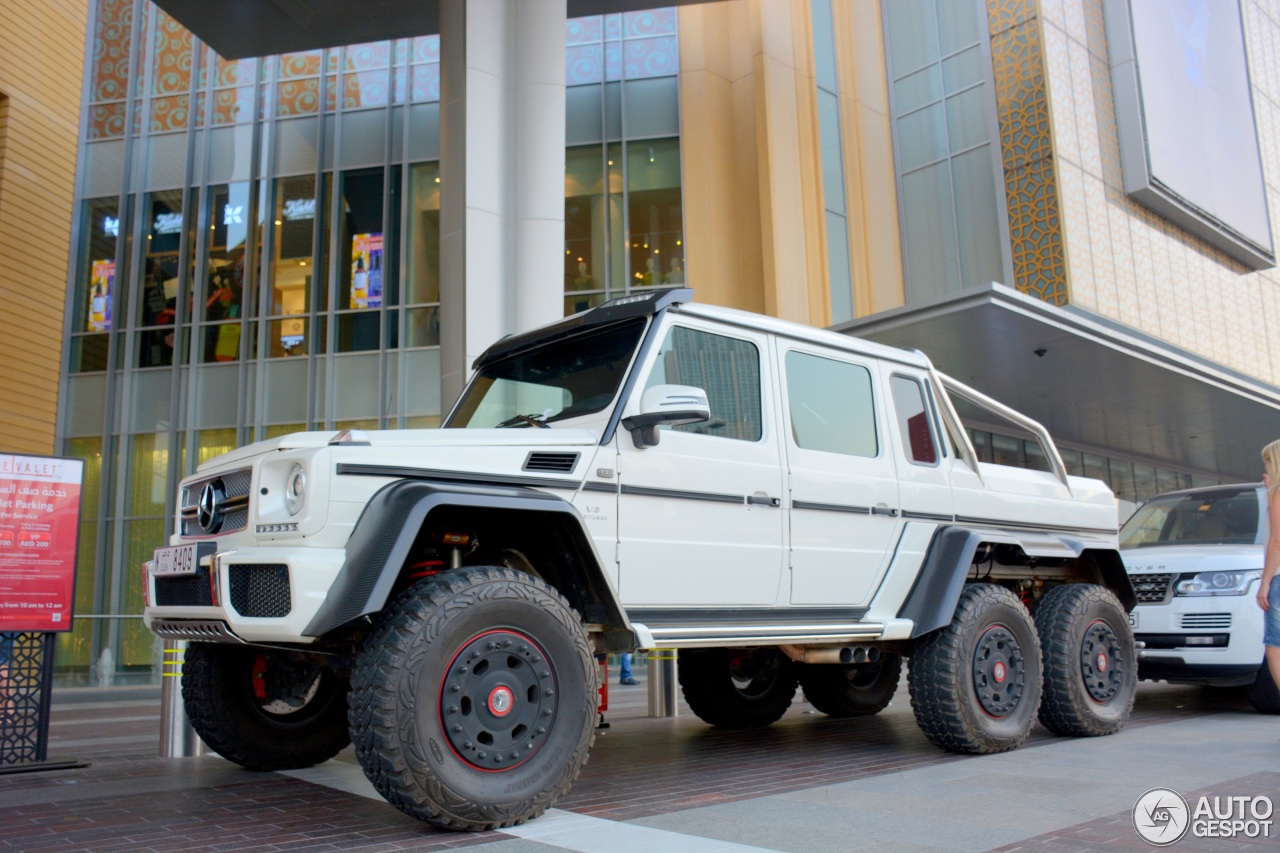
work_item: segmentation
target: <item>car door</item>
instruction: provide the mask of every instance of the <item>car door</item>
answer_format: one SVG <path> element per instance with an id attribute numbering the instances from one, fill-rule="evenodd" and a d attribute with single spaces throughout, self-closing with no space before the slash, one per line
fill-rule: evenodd
<path id="1" fill-rule="evenodd" d="M 783 472 L 776 427 L 771 416 L 775 406 L 767 335 L 739 329 L 730 330 L 680 316 L 661 332 L 661 345 L 647 356 L 641 376 L 622 414 L 634 415 L 645 388 L 667 384 L 694 386 L 706 391 L 711 415 L 710 422 L 659 428 L 659 444 L 638 449 L 627 431 L 618 430 L 620 596 L 627 607 L 772 605 L 778 602 L 784 556 Z"/>
<path id="2" fill-rule="evenodd" d="M 862 605 L 870 600 L 899 534 L 898 488 L 884 407 L 877 404 L 877 379 L 875 362 L 847 353 L 808 348 L 801 344 L 778 341 L 779 373 L 783 384 L 784 442 L 790 477 L 790 601 L 798 605 Z"/>

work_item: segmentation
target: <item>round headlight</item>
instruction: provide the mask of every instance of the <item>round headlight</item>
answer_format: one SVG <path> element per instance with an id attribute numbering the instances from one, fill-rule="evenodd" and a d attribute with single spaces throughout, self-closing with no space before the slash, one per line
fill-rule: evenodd
<path id="1" fill-rule="evenodd" d="M 292 516 L 299 513 L 304 505 L 307 481 L 305 470 L 301 464 L 295 464 L 290 471 L 286 482 L 285 493 L 285 504 L 288 511 Z"/>

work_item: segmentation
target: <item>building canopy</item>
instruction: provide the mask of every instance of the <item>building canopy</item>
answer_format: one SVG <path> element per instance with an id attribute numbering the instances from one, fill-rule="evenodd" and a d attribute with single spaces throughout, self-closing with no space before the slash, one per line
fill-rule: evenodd
<path id="1" fill-rule="evenodd" d="M 156 4 L 226 59 L 239 59 L 440 33 L 440 0 L 255 0 L 156 0 Z M 653 8 L 655 0 L 567 0 L 567 18 L 620 13 Z M 705 0 L 663 0 L 661 5 L 672 6 Z"/>
<path id="2" fill-rule="evenodd" d="M 1259 480 L 1262 469 L 1259 453 L 1264 445 L 1280 437 L 1280 392 L 1271 386 L 1081 309 L 1056 307 L 997 283 L 840 325 L 837 330 L 901 348 L 923 350 L 939 369 L 1044 423 L 1056 440 L 1153 459 L 1245 480 Z"/>

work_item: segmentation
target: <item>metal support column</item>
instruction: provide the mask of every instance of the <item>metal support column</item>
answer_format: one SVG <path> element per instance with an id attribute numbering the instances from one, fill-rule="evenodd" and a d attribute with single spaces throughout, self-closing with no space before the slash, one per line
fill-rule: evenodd
<path id="1" fill-rule="evenodd" d="M 677 716 L 679 691 L 677 673 L 677 649 L 652 649 L 647 652 L 649 716 L 660 718 L 673 718 Z"/>
<path id="2" fill-rule="evenodd" d="M 182 698 L 181 686 L 184 657 L 188 645 L 186 641 L 165 639 L 163 655 L 160 757 L 167 758 L 195 757 L 204 754 L 205 746 L 192 727 L 186 713 Z"/>

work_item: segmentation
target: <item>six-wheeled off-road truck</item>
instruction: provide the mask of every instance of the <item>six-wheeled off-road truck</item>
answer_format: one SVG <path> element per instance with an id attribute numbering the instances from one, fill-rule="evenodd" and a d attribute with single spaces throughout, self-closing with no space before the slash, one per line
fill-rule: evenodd
<path id="1" fill-rule="evenodd" d="M 1101 736 L 1122 728 L 1133 704 L 1136 674 L 1134 642 L 1126 615 L 1135 597 L 1116 549 L 1116 506 L 1104 483 L 1070 476 L 1042 426 L 937 373 L 925 356 L 765 317 L 690 303 L 691 290 L 631 295 L 490 346 L 441 430 L 302 432 L 250 445 L 212 460 L 181 483 L 175 534 L 148 565 L 146 623 L 160 636 L 189 640 L 182 686 L 189 717 L 206 744 L 234 763 L 265 770 L 303 767 L 328 760 L 350 742 L 373 785 L 400 810 L 445 828 L 481 831 L 535 818 L 569 789 L 587 758 L 597 720 L 599 654 L 675 647 L 683 695 L 696 716 L 717 727 L 766 727 L 784 714 L 799 687 L 819 711 L 839 718 L 878 713 L 890 701 L 906 657 L 912 708 L 927 739 L 945 750 L 984 754 L 1018 747 L 1037 718 L 1056 734 Z M 1044 471 L 978 462 L 959 411 L 978 408 L 1041 446 Z"/>

